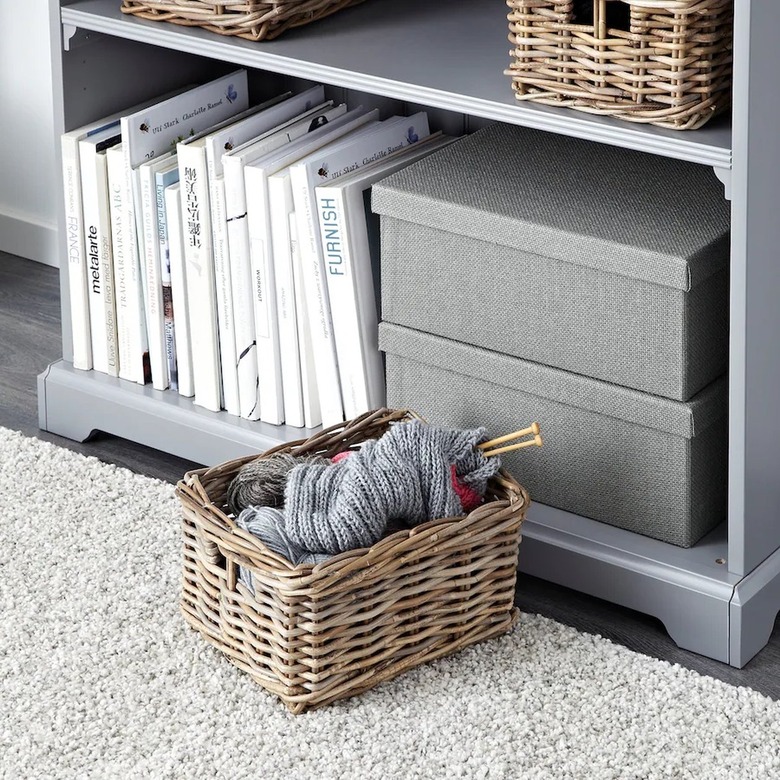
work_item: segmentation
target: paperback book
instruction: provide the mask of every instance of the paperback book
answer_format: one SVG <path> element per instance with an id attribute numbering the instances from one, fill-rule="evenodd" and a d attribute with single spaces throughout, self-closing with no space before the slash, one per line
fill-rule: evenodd
<path id="1" fill-rule="evenodd" d="M 88 265 L 88 290 L 90 333 L 93 369 L 117 377 L 119 372 L 111 233 L 108 173 L 106 151 L 120 142 L 119 125 L 115 124 L 104 130 L 90 135 L 79 142 L 79 160 L 81 176 L 85 246 Z"/>
<path id="2" fill-rule="evenodd" d="M 248 106 L 247 74 L 243 69 L 221 78 L 186 91 L 141 110 L 124 115 L 121 120 L 127 198 L 122 211 L 123 228 L 127 238 L 126 245 L 127 256 L 125 264 L 127 297 L 140 302 L 140 306 L 133 305 L 127 308 L 131 316 L 138 310 L 138 316 L 126 322 L 128 330 L 127 340 L 128 360 L 124 362 L 120 351 L 120 370 L 124 378 L 143 383 L 142 357 L 146 339 L 146 325 L 147 303 L 145 299 L 144 266 L 139 262 L 143 252 L 143 226 L 141 222 L 141 199 L 138 169 L 143 162 L 175 150 L 176 143 L 240 112 Z M 186 232 L 185 248 L 200 239 L 199 235 Z M 184 201 L 192 207 L 192 197 L 187 197 Z M 188 231 L 191 226 L 191 219 L 184 224 Z"/>
<path id="3" fill-rule="evenodd" d="M 255 321 L 255 309 L 261 304 L 256 299 L 259 289 L 253 282 L 251 266 L 244 171 L 246 164 L 274 151 L 343 116 L 346 112 L 346 105 L 334 106 L 328 101 L 302 111 L 304 105 L 292 103 L 288 106 L 297 110 L 293 117 L 276 125 L 256 138 L 225 153 L 222 158 L 225 192 L 225 219 L 227 231 L 233 301 L 236 360 L 240 413 L 242 417 L 252 420 L 260 419 L 259 378 Z"/>
<path id="4" fill-rule="evenodd" d="M 284 410 L 276 301 L 274 267 L 267 180 L 272 175 L 319 148 L 343 137 L 376 119 L 377 111 L 366 112 L 360 107 L 314 130 L 297 140 L 245 166 L 245 178 L 250 256 L 253 283 L 256 289 L 255 332 L 257 347 L 261 420 L 274 424 L 281 424 L 284 420 Z"/>

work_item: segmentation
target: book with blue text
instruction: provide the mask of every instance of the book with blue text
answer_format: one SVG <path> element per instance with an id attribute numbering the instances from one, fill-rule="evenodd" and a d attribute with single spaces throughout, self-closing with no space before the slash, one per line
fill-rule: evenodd
<path id="1" fill-rule="evenodd" d="M 371 228 L 373 216 L 366 208 L 366 194 L 374 183 L 452 142 L 455 138 L 436 133 L 356 171 L 319 186 L 315 189 L 321 237 L 327 263 L 332 272 L 327 274 L 328 293 L 331 306 L 333 331 L 338 359 L 339 374 L 346 417 L 351 419 L 373 409 L 384 407 L 386 402 L 383 360 L 378 345 L 379 299 L 376 291 L 379 285 L 379 263 Z"/>
<path id="2" fill-rule="evenodd" d="M 344 410 L 327 284 L 327 274 L 339 272 L 337 268 L 327 262 L 321 236 L 314 191 L 317 185 L 328 182 L 389 155 L 430 135 L 427 116 L 423 111 L 408 117 L 396 117 L 383 121 L 361 133 L 320 149 L 291 166 L 291 177 L 306 296 L 312 332 L 312 338 L 323 425 L 328 427 L 344 420 Z"/>
<path id="3" fill-rule="evenodd" d="M 164 310 L 162 288 L 157 196 L 157 172 L 166 172 L 177 167 L 176 154 L 168 152 L 140 165 L 137 170 L 140 184 L 142 228 L 141 261 L 144 271 L 143 276 L 146 323 L 152 384 L 155 389 L 164 390 L 169 386 L 170 379 L 165 344 Z"/>

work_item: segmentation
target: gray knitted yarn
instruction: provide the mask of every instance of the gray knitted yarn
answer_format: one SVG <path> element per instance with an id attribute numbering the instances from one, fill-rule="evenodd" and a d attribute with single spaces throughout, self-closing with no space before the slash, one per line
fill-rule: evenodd
<path id="1" fill-rule="evenodd" d="M 232 513 L 237 515 L 247 507 L 253 506 L 282 507 L 284 500 L 284 492 L 288 475 L 294 466 L 300 463 L 311 462 L 330 463 L 327 459 L 317 455 L 297 457 L 287 453 L 280 453 L 267 458 L 259 458 L 244 465 L 229 484 L 227 492 L 227 503 Z"/>
<path id="2" fill-rule="evenodd" d="M 284 527 L 284 516 L 281 510 L 270 507 L 246 507 L 235 520 L 237 525 L 260 539 L 268 549 L 280 555 L 296 565 L 307 563 L 316 564 L 327 560 L 332 556 L 320 554 L 311 553 L 298 546 L 287 537 Z M 250 570 L 239 566 L 239 581 L 243 582 L 254 594 L 254 584 Z"/>
<path id="3" fill-rule="evenodd" d="M 470 449 L 456 464 L 456 474 L 461 481 L 480 495 L 484 497 L 489 479 L 495 475 L 500 467 L 501 463 L 497 456 L 490 458 L 486 458 L 480 449 Z M 484 428 L 483 435 L 480 441 L 484 438 Z"/>
<path id="4" fill-rule="evenodd" d="M 291 542 L 308 551 L 333 554 L 370 545 L 382 538 L 389 519 L 402 519 L 413 525 L 432 519 L 463 514 L 462 504 L 452 485 L 451 468 L 455 464 L 457 476 L 483 495 L 487 481 L 501 466 L 498 458 L 487 458 L 474 447 L 485 438 L 485 429 L 455 430 L 435 427 L 416 420 L 392 426 L 380 439 L 366 442 L 358 452 L 337 464 L 299 464 L 290 471 L 285 492 L 284 520 L 286 536 Z"/>

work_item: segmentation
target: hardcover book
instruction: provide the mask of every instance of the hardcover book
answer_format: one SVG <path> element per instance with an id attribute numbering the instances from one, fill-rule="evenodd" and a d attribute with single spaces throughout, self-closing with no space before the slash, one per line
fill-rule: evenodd
<path id="1" fill-rule="evenodd" d="M 331 306 L 333 331 L 338 359 L 339 374 L 346 417 L 350 419 L 385 405 L 384 365 L 378 344 L 379 300 L 379 255 L 378 226 L 368 204 L 371 186 L 379 180 L 451 143 L 455 138 L 437 133 L 363 168 L 315 188 L 321 239 L 328 265 L 334 265 L 337 272 L 327 274 L 328 293 Z"/>
<path id="2" fill-rule="evenodd" d="M 178 169 L 178 162 L 175 154 L 169 152 L 140 165 L 138 171 L 141 194 L 141 210 L 143 229 L 143 253 L 141 258 L 144 270 L 143 278 L 145 291 L 147 331 L 152 382 L 154 388 L 160 390 L 168 389 L 170 382 L 169 364 L 166 346 L 165 323 L 165 308 L 164 304 L 158 215 L 160 211 L 158 205 L 157 180 L 158 174 L 164 174 Z"/>
<path id="3" fill-rule="evenodd" d="M 307 304 L 309 311 L 323 424 L 327 427 L 344 420 L 344 407 L 341 390 L 335 341 L 333 335 L 331 309 L 328 297 L 327 275 L 340 273 L 339 264 L 326 257 L 320 232 L 314 189 L 319 184 L 336 179 L 412 144 L 429 135 L 428 119 L 424 111 L 411 116 L 392 118 L 351 137 L 314 152 L 291 167 L 291 177 Z"/>

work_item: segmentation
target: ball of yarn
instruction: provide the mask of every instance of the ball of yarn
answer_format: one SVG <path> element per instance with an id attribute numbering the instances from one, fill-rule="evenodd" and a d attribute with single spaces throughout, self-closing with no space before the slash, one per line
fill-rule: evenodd
<path id="1" fill-rule="evenodd" d="M 289 472 L 298 464 L 305 463 L 330 462 L 320 456 L 294 456 L 288 453 L 281 453 L 265 458 L 259 458 L 244 465 L 228 486 L 227 501 L 230 511 L 237 515 L 247 507 L 282 507 L 284 503 L 284 492 Z"/>
<path id="2" fill-rule="evenodd" d="M 299 547 L 287 537 L 284 527 L 284 516 L 281 510 L 269 507 L 254 507 L 250 506 L 243 510 L 236 519 L 236 524 L 261 540 L 267 548 L 288 560 L 295 565 L 306 564 L 317 564 L 327 560 L 332 556 L 311 553 Z M 254 593 L 254 585 L 250 571 L 243 567 L 239 567 L 239 579 Z"/>

